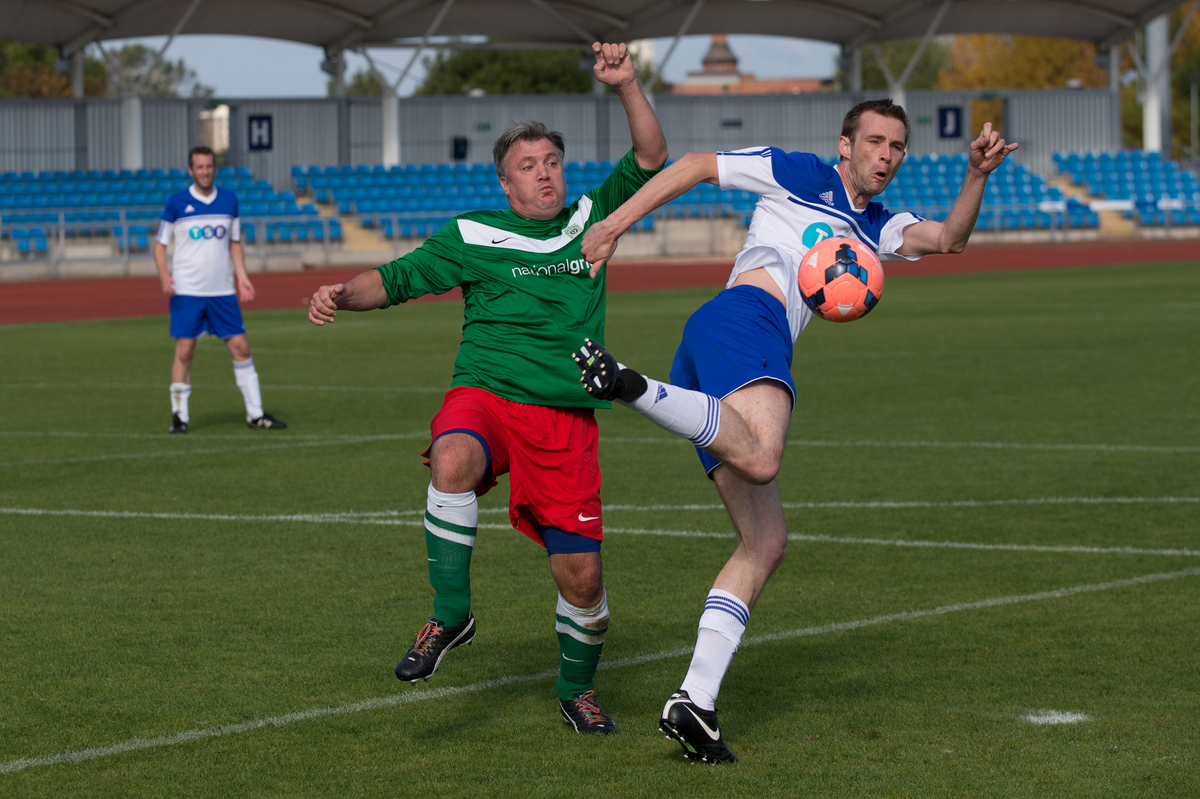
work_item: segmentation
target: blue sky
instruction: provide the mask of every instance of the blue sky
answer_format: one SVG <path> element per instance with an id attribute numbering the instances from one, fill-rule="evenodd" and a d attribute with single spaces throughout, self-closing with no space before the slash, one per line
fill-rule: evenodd
<path id="1" fill-rule="evenodd" d="M 171 45 L 165 57 L 175 60 L 182 58 L 198 75 L 200 82 L 215 87 L 218 97 L 308 97 L 325 95 L 327 76 L 318 68 L 324 54 L 316 47 L 277 40 L 234 36 L 180 36 Z M 730 46 L 738 57 L 741 71 L 754 73 L 761 78 L 784 77 L 830 77 L 837 46 L 820 42 L 782 37 L 730 35 Z M 669 81 L 682 81 L 686 72 L 700 70 L 700 61 L 709 44 L 709 36 L 695 36 L 682 38 L 663 75 Z M 394 78 L 411 57 L 411 50 L 381 49 L 372 51 L 372 57 L 397 69 L 383 71 Z M 419 59 L 401 90 L 402 95 L 410 94 L 420 84 L 423 74 Z M 367 65 L 365 60 L 356 54 L 348 54 L 348 76 Z M 662 38 L 655 43 L 659 59 L 666 53 L 671 40 Z M 164 36 L 137 40 L 157 49 L 166 41 Z M 124 42 L 112 42 L 105 45 L 119 46 Z"/>

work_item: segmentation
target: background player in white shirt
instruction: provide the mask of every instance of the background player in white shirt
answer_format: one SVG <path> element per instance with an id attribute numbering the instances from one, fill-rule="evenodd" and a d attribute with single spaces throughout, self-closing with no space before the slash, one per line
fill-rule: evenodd
<path id="1" fill-rule="evenodd" d="M 910 130 L 904 110 L 885 99 L 857 104 L 844 118 L 837 168 L 825 165 L 815 155 L 762 148 L 722 153 L 690 153 L 652 179 L 617 211 L 587 231 L 581 249 L 594 274 L 614 253 L 618 239 L 635 221 L 703 181 L 761 195 L 726 289 L 689 318 L 667 385 L 618 364 L 603 348 L 588 341 L 576 356 L 589 394 L 623 402 L 658 425 L 693 441 L 733 520 L 738 545 L 707 596 L 691 665 L 682 686 L 664 706 L 659 728 L 680 742 L 689 758 L 709 762 L 737 760 L 723 742 L 714 706 L 720 683 L 742 638 L 751 608 L 786 553 L 787 529 L 775 479 L 780 465 L 796 394 L 790 371 L 793 344 L 813 315 L 799 296 L 797 271 L 808 248 L 830 236 L 855 237 L 877 252 L 881 260 L 914 259 L 929 253 L 962 252 L 976 221 L 987 177 L 1018 144 L 1008 144 L 987 124 L 971 144 L 965 180 L 944 224 L 906 213 L 892 214 L 871 199 L 885 190 L 903 161 Z"/>
<path id="2" fill-rule="evenodd" d="M 259 380 L 249 349 L 238 300 L 251 301 L 256 295 L 245 269 L 236 194 L 214 187 L 215 162 L 212 150 L 202 146 L 190 150 L 188 169 L 195 184 L 169 198 L 154 245 L 154 256 L 164 293 L 170 296 L 170 335 L 176 339 L 170 390 L 172 413 L 171 433 L 187 433 L 189 419 L 190 369 L 198 335 L 205 332 L 223 339 L 233 359 L 235 381 L 244 397 L 247 424 L 253 429 L 283 429 L 288 425 L 263 412 Z M 173 271 L 168 272 L 166 261 L 167 246 L 174 240 Z"/>

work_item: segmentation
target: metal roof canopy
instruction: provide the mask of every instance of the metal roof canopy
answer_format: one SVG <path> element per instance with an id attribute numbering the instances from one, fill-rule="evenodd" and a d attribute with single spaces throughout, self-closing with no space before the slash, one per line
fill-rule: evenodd
<path id="1" fill-rule="evenodd" d="M 1126 40 L 1153 19 L 1177 7 L 1182 0 L 200 0 L 178 33 L 258 36 L 306 43 L 335 51 L 362 47 L 417 43 L 423 36 L 482 36 L 535 45 L 581 46 L 594 41 L 624 41 L 691 34 L 731 33 L 787 36 L 838 43 L 849 49 L 874 41 L 925 36 L 937 16 L 936 34 L 995 33 L 1065 37 L 1110 46 Z M 0 37 L 61 46 L 67 55 L 94 41 L 165 35 L 175 30 L 190 5 L 174 0 L 0 0 Z M 434 24 L 448 2 L 454 7 Z"/>

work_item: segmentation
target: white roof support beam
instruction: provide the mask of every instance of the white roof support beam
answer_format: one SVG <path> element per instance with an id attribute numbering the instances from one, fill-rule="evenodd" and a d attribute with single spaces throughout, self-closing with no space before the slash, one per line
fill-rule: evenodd
<path id="1" fill-rule="evenodd" d="M 954 0 L 943 0 L 942 4 L 930 23 L 921 41 L 898 78 L 894 78 L 883 58 L 878 43 L 872 46 L 873 55 L 881 68 L 888 83 L 892 101 L 902 107 L 906 105 L 906 93 L 905 86 L 916 66 L 939 27 Z"/>
<path id="2" fill-rule="evenodd" d="M 155 55 L 151 62 L 147 67 L 133 94 L 138 95 L 147 82 L 150 76 L 159 65 L 166 51 L 203 0 L 193 0 L 187 8 L 170 34 L 164 45 Z"/>
<path id="3" fill-rule="evenodd" d="M 660 62 L 656 65 L 645 89 L 648 94 L 652 94 L 653 88 L 666 65 L 673 54 L 681 38 L 687 33 L 704 4 L 705 0 L 696 0 L 677 32 L 668 50 Z"/>

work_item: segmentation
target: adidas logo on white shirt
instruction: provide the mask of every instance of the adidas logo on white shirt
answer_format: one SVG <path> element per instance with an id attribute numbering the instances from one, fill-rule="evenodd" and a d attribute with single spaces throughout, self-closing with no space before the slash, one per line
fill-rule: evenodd
<path id="1" fill-rule="evenodd" d="M 834 196 L 832 190 L 828 190 L 819 194 L 820 199 L 824 201 L 828 205 L 832 207 L 834 204 Z"/>
<path id="2" fill-rule="evenodd" d="M 184 208 L 185 213 L 195 212 L 195 208 L 190 204 L 189 204 Z"/>

